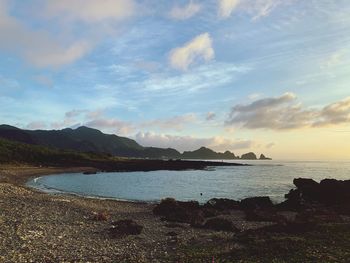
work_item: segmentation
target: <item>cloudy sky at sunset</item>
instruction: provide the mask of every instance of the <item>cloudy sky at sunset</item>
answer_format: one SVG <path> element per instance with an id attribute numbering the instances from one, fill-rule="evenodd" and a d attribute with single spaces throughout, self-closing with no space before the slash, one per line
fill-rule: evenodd
<path id="1" fill-rule="evenodd" d="M 350 0 L 344 0 L 116 0 L 0 0 L 0 122 L 28 129 L 59 129 L 84 125 L 135 139 L 144 146 L 174 147 L 181 151 L 207 146 L 217 151 L 230 150 L 239 155 L 248 151 L 262 152 L 276 159 L 350 159 Z"/>

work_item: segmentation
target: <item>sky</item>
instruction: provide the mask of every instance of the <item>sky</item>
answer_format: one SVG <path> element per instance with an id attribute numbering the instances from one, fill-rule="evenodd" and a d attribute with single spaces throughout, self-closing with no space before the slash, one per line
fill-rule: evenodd
<path id="1" fill-rule="evenodd" d="M 350 159 L 350 1 L 345 0 L 148 0 L 0 0 L 0 122 L 27 129 L 59 129 L 84 125 L 107 133 L 130 137 L 145 146 L 172 147 L 182 151 L 206 146 L 218 151 L 230 150 L 239 155 L 249 151 L 265 154 L 275 159 Z"/>

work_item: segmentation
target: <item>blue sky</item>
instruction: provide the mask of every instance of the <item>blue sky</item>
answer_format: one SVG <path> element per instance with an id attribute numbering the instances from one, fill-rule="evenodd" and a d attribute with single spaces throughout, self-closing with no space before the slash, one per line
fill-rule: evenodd
<path id="1" fill-rule="evenodd" d="M 350 87 L 350 16 L 350 2 L 346 0 L 212 0 L 205 1 L 107 0 L 40 0 L 22 1 L 0 0 L 0 122 L 30 129 L 57 129 L 87 125 L 107 132 L 134 138 L 141 144 L 176 148 L 180 150 L 192 150 L 203 145 L 221 151 L 228 149 L 240 153 L 252 150 L 280 157 L 292 157 L 296 156 L 330 158 L 350 157 L 341 141 L 350 139 Z M 318 143 L 314 138 L 325 143 L 323 154 L 308 150 Z M 315 144 L 289 145 L 296 140 L 300 141 L 300 137 L 309 139 Z M 342 156 L 328 150 L 329 146 L 340 144 Z"/>

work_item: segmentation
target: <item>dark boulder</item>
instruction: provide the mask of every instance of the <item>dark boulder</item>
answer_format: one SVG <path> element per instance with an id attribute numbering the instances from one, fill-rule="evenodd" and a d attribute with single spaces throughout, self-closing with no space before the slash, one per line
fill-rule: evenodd
<path id="1" fill-rule="evenodd" d="M 114 238 L 117 237 L 128 235 L 138 235 L 142 232 L 143 226 L 140 225 L 133 221 L 133 220 L 128 219 L 126 220 L 121 220 L 114 222 L 112 222 L 112 226 L 109 230 L 109 232 L 110 236 Z"/>
<path id="2" fill-rule="evenodd" d="M 207 220 L 203 226 L 203 228 L 219 231 L 235 232 L 239 231 L 238 230 L 230 220 L 223 218 L 219 218 L 212 218 Z"/>
<path id="3" fill-rule="evenodd" d="M 164 220 L 168 221 L 177 222 L 187 223 L 191 223 L 192 218 L 197 215 L 198 211 L 200 207 L 199 203 L 194 201 L 186 202 L 181 202 L 171 198 L 169 198 L 162 200 L 161 203 L 156 206 L 153 210 L 154 215 L 163 216 Z"/>
<path id="4" fill-rule="evenodd" d="M 269 197 L 265 196 L 261 196 L 263 197 L 254 197 L 248 198 L 241 200 L 240 204 L 240 208 L 243 210 L 247 210 L 264 209 L 271 209 L 273 208 L 273 204 Z"/>
<path id="5" fill-rule="evenodd" d="M 320 190 L 322 194 L 320 197 L 320 201 L 325 204 L 330 205 L 334 205 L 348 203 L 350 200 L 350 180 L 343 181 L 339 180 L 331 179 L 325 179 L 320 182 Z"/>
<path id="6" fill-rule="evenodd" d="M 318 183 L 312 179 L 298 178 L 293 180 L 293 182 L 298 189 L 292 189 L 289 193 L 285 195 L 287 201 L 279 205 L 279 208 L 290 208 L 296 210 L 300 210 L 312 207 L 318 204 L 329 206 L 337 206 L 344 207 L 344 205 L 348 204 L 350 199 L 350 180 L 344 181 L 332 179 L 325 179 Z"/>
<path id="7" fill-rule="evenodd" d="M 299 189 L 304 190 L 302 189 L 309 188 L 318 187 L 319 184 L 315 181 L 313 179 L 301 178 L 295 178 L 293 181 L 294 185 Z"/>
<path id="8" fill-rule="evenodd" d="M 322 195 L 320 187 L 320 184 L 315 181 L 311 179 L 299 178 L 293 180 L 293 182 L 297 188 L 297 190 L 300 194 L 300 196 L 303 200 L 310 201 L 318 201 Z"/>
<path id="9" fill-rule="evenodd" d="M 210 199 L 204 206 L 208 208 L 212 208 L 214 209 L 223 211 L 224 210 L 239 209 L 240 202 L 231 199 L 223 198 L 212 198 L 214 199 Z"/>

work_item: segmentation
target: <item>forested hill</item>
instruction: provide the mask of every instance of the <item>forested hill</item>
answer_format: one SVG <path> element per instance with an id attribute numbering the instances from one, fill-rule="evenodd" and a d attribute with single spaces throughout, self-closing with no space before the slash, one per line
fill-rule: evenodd
<path id="1" fill-rule="evenodd" d="M 74 129 L 68 128 L 60 130 L 25 130 L 7 125 L 0 125 L 0 137 L 9 140 L 34 145 L 38 145 L 60 150 L 69 150 L 79 152 L 88 152 L 108 154 L 114 156 L 141 158 L 152 158 L 157 159 L 161 158 L 184 159 L 240 159 L 235 154 L 228 151 L 224 153 L 219 153 L 204 147 L 194 151 L 187 151 L 182 154 L 175 149 L 169 148 L 145 147 L 142 146 L 132 139 L 115 135 L 105 134 L 98 130 L 84 126 Z M 255 153 L 249 153 L 242 156 L 242 159 L 257 159 Z"/>

